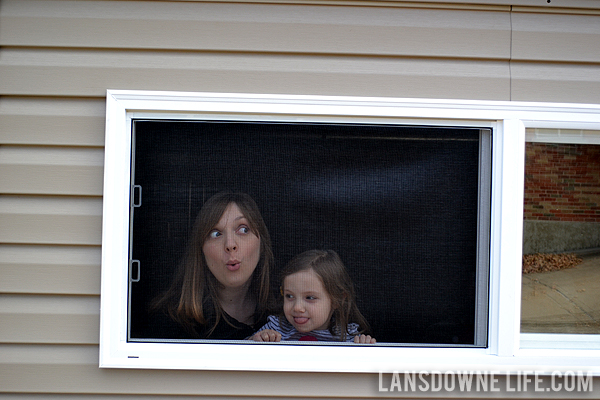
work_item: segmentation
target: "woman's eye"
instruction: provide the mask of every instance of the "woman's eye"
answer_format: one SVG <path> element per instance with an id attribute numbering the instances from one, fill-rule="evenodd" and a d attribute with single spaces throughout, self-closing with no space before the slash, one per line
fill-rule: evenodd
<path id="1" fill-rule="evenodd" d="M 307 296 L 306 299 L 309 300 L 315 300 L 318 298 L 315 296 Z"/>
<path id="2" fill-rule="evenodd" d="M 284 298 L 289 299 L 293 299 L 293 295 L 289 294 L 286 294 L 285 293 Z"/>
<path id="3" fill-rule="evenodd" d="M 214 230 L 209 233 L 209 237 L 215 239 L 213 238 L 217 238 L 222 235 L 221 234 L 219 231 Z"/>
<path id="4" fill-rule="evenodd" d="M 238 229 L 238 233 L 239 232 L 243 234 L 247 234 L 250 233 L 250 228 L 246 226 L 242 226 Z"/>

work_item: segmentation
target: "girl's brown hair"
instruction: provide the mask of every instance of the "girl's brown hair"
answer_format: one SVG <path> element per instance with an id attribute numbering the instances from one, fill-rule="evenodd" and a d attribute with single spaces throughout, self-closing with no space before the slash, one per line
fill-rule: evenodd
<path id="1" fill-rule="evenodd" d="M 354 286 L 339 255 L 334 250 L 308 250 L 294 257 L 281 272 L 282 287 L 286 277 L 298 272 L 311 269 L 319 276 L 325 289 L 330 297 L 332 306 L 334 310 L 328 328 L 332 336 L 339 336 L 339 341 L 345 341 L 348 334 L 348 323 L 358 323 L 360 333 L 368 333 L 370 328 L 366 320 L 359 310 L 356 304 Z"/>
<path id="2" fill-rule="evenodd" d="M 155 302 L 154 308 L 164 308 L 172 318 L 180 323 L 191 333 L 196 333 L 194 327 L 200 325 L 207 328 L 207 338 L 212 333 L 222 318 L 231 325 L 218 300 L 219 283 L 207 266 L 203 251 L 203 246 L 210 233 L 217 224 L 227 207 L 231 204 L 236 204 L 248 222 L 250 229 L 260 240 L 260 259 L 251 279 L 249 291 L 256 301 L 255 321 L 264 319 L 268 313 L 271 305 L 270 275 L 273 264 L 273 256 L 270 236 L 258 207 L 252 198 L 245 193 L 221 192 L 208 199 L 201 209 L 196 219 L 185 256 L 168 291 Z M 210 327 L 205 306 L 212 305 L 215 318 Z"/>

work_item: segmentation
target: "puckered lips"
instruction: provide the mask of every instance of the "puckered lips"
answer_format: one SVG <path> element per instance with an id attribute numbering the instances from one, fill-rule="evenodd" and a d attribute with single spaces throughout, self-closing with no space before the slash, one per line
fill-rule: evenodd
<path id="1" fill-rule="evenodd" d="M 235 259 L 231 260 L 229 260 L 226 264 L 228 270 L 234 272 L 232 271 L 236 271 L 240 269 L 241 263 L 239 260 Z"/>

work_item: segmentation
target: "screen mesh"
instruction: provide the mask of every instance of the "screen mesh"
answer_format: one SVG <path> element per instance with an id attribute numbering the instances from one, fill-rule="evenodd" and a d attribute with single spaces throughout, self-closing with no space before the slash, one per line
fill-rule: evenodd
<path id="1" fill-rule="evenodd" d="M 140 261 L 140 282 L 132 283 L 130 297 L 130 338 L 150 338 L 146 312 L 150 301 L 167 287 L 182 256 L 195 218 L 204 201 L 217 192 L 227 190 L 247 192 L 257 203 L 271 235 L 277 271 L 295 255 L 309 249 L 332 249 L 338 252 L 354 282 L 359 307 L 369 323 L 378 342 L 418 344 L 474 344 L 476 303 L 479 184 L 479 129 L 373 125 L 315 124 L 139 120 L 133 122 L 135 135 L 134 184 L 142 186 L 142 205 L 134 210 L 131 250 L 131 258 Z"/>

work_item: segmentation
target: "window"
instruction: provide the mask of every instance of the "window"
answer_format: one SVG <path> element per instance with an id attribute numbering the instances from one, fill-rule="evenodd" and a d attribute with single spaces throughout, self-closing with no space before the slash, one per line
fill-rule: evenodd
<path id="1" fill-rule="evenodd" d="M 524 238 L 523 253 L 529 256 L 531 273 L 524 274 L 522 285 L 521 342 L 523 347 L 534 348 L 551 345 L 557 348 L 600 348 L 597 335 L 600 331 L 596 317 L 598 313 L 595 300 L 599 294 L 595 288 L 600 228 L 600 213 L 597 209 L 600 170 L 599 145 L 600 131 L 581 129 L 545 129 L 531 128 L 526 130 L 526 186 L 524 213 Z M 550 271 L 536 272 L 536 266 Z"/>
<path id="2" fill-rule="evenodd" d="M 246 121 L 133 119 L 134 186 L 144 195 L 137 193 L 137 207 L 132 208 L 131 257 L 136 266 L 136 275 L 130 286 L 129 341 L 175 339 L 156 326 L 148 326 L 148 304 L 165 289 L 184 253 L 188 235 L 200 207 L 206 199 L 222 190 L 241 191 L 250 194 L 258 204 L 269 229 L 276 263 L 272 276 L 295 255 L 310 249 L 334 249 L 341 257 L 357 289 L 359 305 L 379 343 L 477 346 L 486 347 L 487 325 L 474 322 L 487 320 L 487 304 L 489 229 L 477 229 L 489 223 L 491 129 L 455 127 L 405 126 L 386 124 L 251 122 Z M 271 290 L 277 293 L 278 283 Z"/>
<path id="3" fill-rule="evenodd" d="M 531 364 L 538 354 L 520 344 L 520 285 L 525 127 L 599 126 L 598 107 L 515 103 L 289 96 L 200 94 L 109 91 L 107 98 L 107 124 L 104 208 L 101 338 L 101 367 L 116 367 L 363 372 L 421 368 L 426 369 L 464 368 L 517 370 Z M 177 183 L 168 177 L 183 176 L 208 168 L 193 157 L 199 145 L 218 157 L 219 149 L 244 139 L 251 149 L 265 143 L 269 151 L 255 150 L 277 162 L 301 153 L 294 167 L 270 176 L 270 166 L 243 169 L 252 179 L 239 179 L 233 187 L 256 196 L 269 228 L 282 247 L 276 250 L 283 260 L 308 247 L 336 247 L 352 275 L 359 292 L 369 293 L 358 303 L 376 331 L 380 328 L 383 340 L 377 346 L 325 346 L 203 341 L 183 343 L 165 338 L 153 340 L 144 328 L 143 306 L 153 294 L 150 273 L 161 273 L 164 263 L 177 257 L 176 248 L 182 246 L 197 204 L 189 200 L 222 187 L 227 174 L 196 186 L 188 177 Z M 314 219 L 330 218 L 326 226 L 342 221 L 350 225 L 335 225 L 337 232 L 374 219 L 373 214 L 360 215 L 366 208 L 378 215 L 385 209 L 383 220 L 411 221 L 402 226 L 399 236 L 413 239 L 401 244 L 397 238 L 384 244 L 406 257 L 401 264 L 419 264 L 419 268 L 408 269 L 402 279 L 430 282 L 433 291 L 417 285 L 415 290 L 391 286 L 401 281 L 378 270 L 383 279 L 376 281 L 360 273 L 371 261 L 363 255 L 384 246 L 376 241 L 355 252 L 354 234 L 327 236 Z M 188 210 L 173 220 L 171 242 L 160 240 L 168 251 L 143 249 L 163 228 L 149 234 L 151 214 L 170 219 L 158 210 L 161 203 Z M 386 199 L 385 207 L 356 205 L 381 198 L 363 190 L 366 184 L 372 191 L 399 196 L 417 188 L 412 205 Z M 586 368 L 593 365 L 589 353 L 577 352 L 556 360 L 556 365 Z M 418 326 L 402 335 L 396 332 L 402 323 L 385 330 L 397 314 L 407 320 L 411 309 Z M 277 187 L 277 181 L 293 182 L 298 194 L 286 203 L 274 199 L 290 192 L 290 186 Z M 152 145 L 153 141 L 166 135 L 175 139 L 168 145 Z M 465 297 L 451 303 L 457 310 L 449 311 L 447 302 L 463 290 Z M 382 237 L 392 238 L 394 223 L 385 227 Z M 428 326 L 439 336 L 424 337 L 421 333 Z M 394 303 L 415 301 L 408 311 Z M 264 195 L 267 183 L 277 196 Z M 282 151 L 292 138 L 294 151 Z M 432 310 L 443 312 L 449 320 L 440 319 Z M 173 165 L 168 153 L 181 155 Z M 339 211 L 342 200 L 347 202 L 348 210 Z M 384 296 L 384 309 L 377 297 L 379 291 Z M 312 198 L 302 193 L 310 186 Z M 367 237 L 377 230 L 368 226 Z M 312 233 L 307 243 L 303 232 Z M 302 211 L 290 216 L 289 209 Z M 164 258 L 152 268 L 153 260 Z M 354 362 L 360 351 L 361 363 Z M 335 198 L 335 207 L 326 199 Z M 281 227 L 292 226 L 291 233 Z M 166 226 L 163 219 L 156 226 Z"/>

